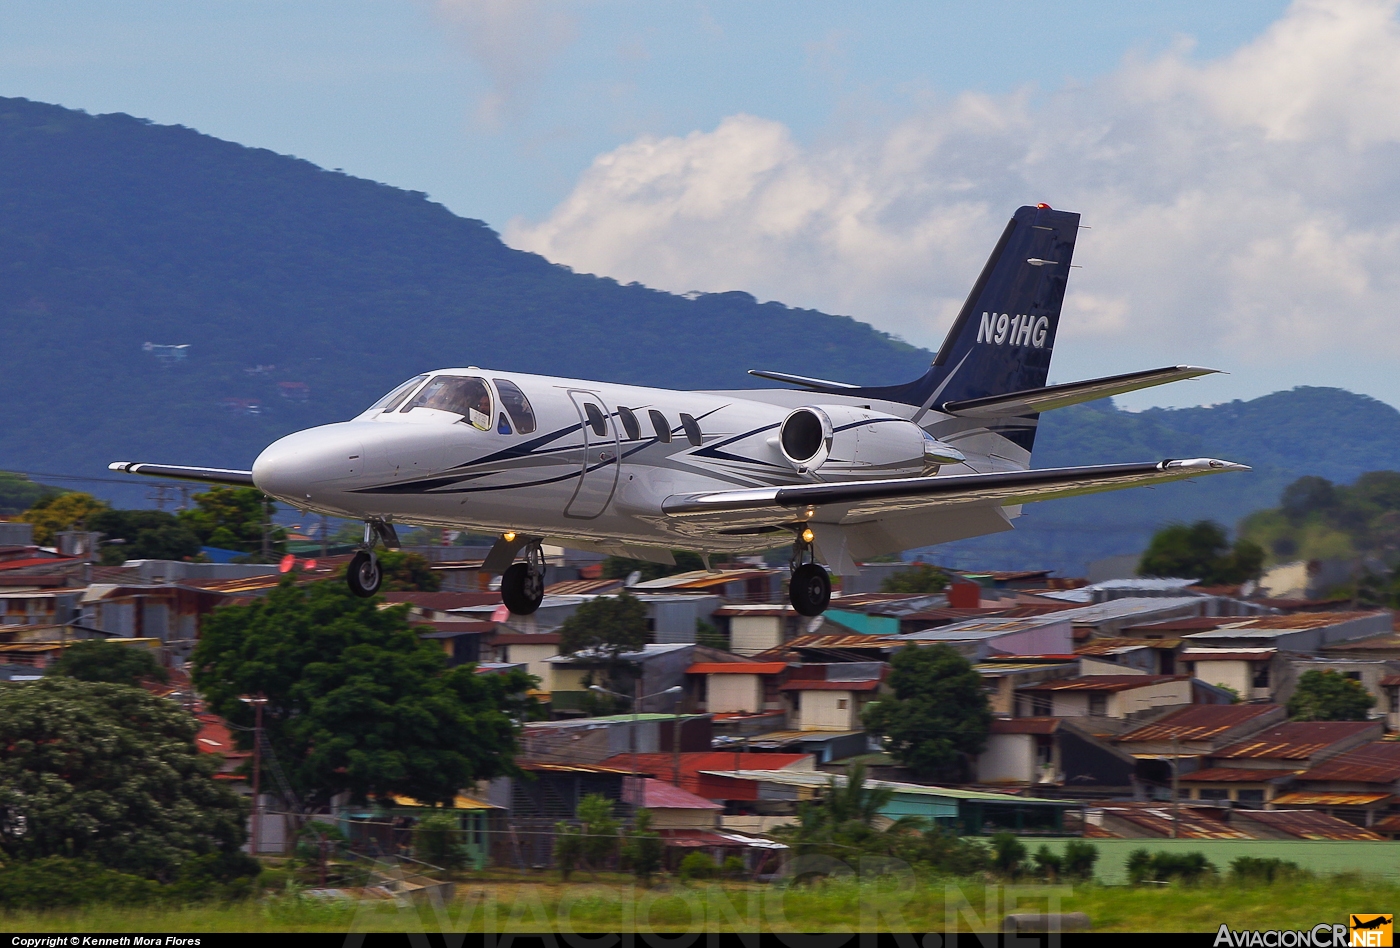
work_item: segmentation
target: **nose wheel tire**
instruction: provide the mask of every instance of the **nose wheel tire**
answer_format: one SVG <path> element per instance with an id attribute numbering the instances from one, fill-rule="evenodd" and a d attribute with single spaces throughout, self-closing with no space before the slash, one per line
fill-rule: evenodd
<path id="1" fill-rule="evenodd" d="M 379 589 L 382 581 L 382 569 L 376 557 L 362 550 L 354 556 L 348 567 L 346 576 L 349 587 L 357 597 L 372 597 Z"/>
<path id="2" fill-rule="evenodd" d="M 518 563 L 509 567 L 502 575 L 500 590 L 503 602 L 512 614 L 523 616 L 533 614 L 539 607 L 543 598 L 545 581 L 543 568 L 534 569 L 527 563 Z"/>
<path id="3" fill-rule="evenodd" d="M 831 595 L 831 582 L 828 572 L 817 563 L 806 563 L 795 568 L 791 576 L 789 592 L 790 601 L 798 614 L 809 617 L 819 616 L 828 606 Z"/>

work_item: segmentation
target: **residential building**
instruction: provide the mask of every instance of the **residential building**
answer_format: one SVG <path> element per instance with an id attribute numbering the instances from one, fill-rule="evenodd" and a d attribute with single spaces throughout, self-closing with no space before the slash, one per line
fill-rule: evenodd
<path id="1" fill-rule="evenodd" d="M 1062 718 L 1032 717 L 993 720 L 986 748 L 975 760 L 976 780 L 978 784 L 1033 788 L 1043 793 L 1054 786 L 1079 796 L 1090 793 L 1098 796 L 1132 792 L 1136 762 L 1133 757 Z"/>
<path id="2" fill-rule="evenodd" d="M 1297 790 L 1273 800 L 1274 807 L 1303 807 L 1317 808 L 1360 825 L 1370 826 L 1400 803 L 1400 741 L 1374 741 L 1328 759 L 1297 775 Z"/>
<path id="3" fill-rule="evenodd" d="M 890 667 L 881 661 L 799 665 L 789 669 L 786 680 L 780 687 L 791 703 L 791 719 L 798 730 L 854 731 L 861 729 L 861 714 L 865 706 L 875 698 Z"/>
<path id="4" fill-rule="evenodd" d="M 1302 810 L 1271 810 L 1237 809 L 1231 812 L 1231 825 L 1260 839 L 1297 840 L 1342 840 L 1373 841 L 1385 839 L 1381 835 L 1320 811 Z"/>
<path id="5" fill-rule="evenodd" d="M 1060 659 L 1039 659 L 1001 656 L 994 656 L 985 661 L 975 664 L 974 668 L 982 677 L 991 710 L 996 715 L 1011 716 L 1015 714 L 1017 688 L 1041 682 L 1076 677 L 1079 673 L 1079 662 Z"/>
<path id="6" fill-rule="evenodd" d="M 693 655 L 697 647 L 692 644 L 648 644 L 639 651 L 620 653 L 618 660 L 633 667 L 640 695 L 658 695 L 650 699 L 645 710 L 670 712 L 680 701 L 678 694 L 659 694 L 674 686 L 683 686 L 686 668 L 693 664 Z M 549 669 L 546 685 L 551 694 L 551 708 L 554 713 L 583 714 L 589 686 L 585 680 L 601 681 L 611 663 L 603 656 L 586 651 L 568 655 L 559 655 L 543 660 Z"/>
<path id="7" fill-rule="evenodd" d="M 1205 762 L 1207 767 L 1297 773 L 1310 769 L 1331 758 L 1381 737 L 1383 728 L 1380 722 L 1302 722 L 1294 721 L 1274 725 L 1238 742 L 1208 753 Z"/>
<path id="8" fill-rule="evenodd" d="M 1275 697 L 1275 689 L 1282 677 L 1281 671 L 1287 662 L 1281 659 L 1278 649 L 1271 647 L 1217 648 L 1192 647 L 1184 649 L 1178 657 L 1186 671 L 1197 679 L 1228 690 L 1243 702 L 1272 702 Z"/>
<path id="9" fill-rule="evenodd" d="M 1093 675 L 1050 680 L 1022 686 L 1017 689 L 1016 717 L 1072 717 L 1124 719 L 1153 709 L 1192 704 L 1193 694 L 1190 679 L 1184 676 L 1135 674 L 1131 675 Z"/>
<path id="10" fill-rule="evenodd" d="M 740 660 L 729 662 L 710 662 L 693 664 L 685 671 L 689 680 L 687 686 L 691 702 L 696 710 L 719 714 L 759 714 L 765 712 L 784 711 L 786 707 L 779 689 L 788 667 L 785 662 L 748 662 Z"/>
<path id="11" fill-rule="evenodd" d="M 1269 648 L 1300 653 L 1313 653 L 1328 645 L 1369 638 L 1392 631 L 1392 617 L 1388 611 L 1353 611 L 1260 616 L 1241 620 L 1211 631 L 1198 632 L 1186 635 L 1188 648 L 1217 648 L 1232 649 Z"/>
<path id="12" fill-rule="evenodd" d="M 796 635 L 799 625 L 805 626 L 808 620 L 798 615 L 790 605 L 739 603 L 725 605 L 714 611 L 712 618 L 720 632 L 728 636 L 730 650 L 739 655 L 749 657 L 778 648 Z"/>
<path id="13" fill-rule="evenodd" d="M 1190 757 L 1206 757 L 1219 749 L 1236 743 L 1271 726 L 1282 723 L 1286 715 L 1282 706 L 1260 704 L 1238 705 L 1192 705 L 1174 710 L 1152 721 L 1121 734 L 1117 739 L 1117 746 L 1129 753 L 1141 756 L 1173 754 Z"/>

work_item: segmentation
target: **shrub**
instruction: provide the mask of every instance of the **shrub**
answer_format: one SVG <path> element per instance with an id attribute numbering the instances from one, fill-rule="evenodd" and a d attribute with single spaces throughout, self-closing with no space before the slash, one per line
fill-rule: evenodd
<path id="1" fill-rule="evenodd" d="M 1038 874 L 1047 881 L 1053 882 L 1058 881 L 1063 871 L 1063 858 L 1058 854 L 1052 851 L 1047 844 L 1042 844 L 1032 857 L 1036 865 Z"/>
<path id="2" fill-rule="evenodd" d="M 991 864 L 991 857 L 985 843 L 978 839 L 962 837 L 938 827 L 933 827 L 898 849 L 897 855 L 910 863 L 925 866 L 940 874 L 959 877 L 970 876 L 987 870 Z"/>
<path id="3" fill-rule="evenodd" d="M 680 863 L 679 870 L 680 879 L 685 882 L 708 879 L 713 878 L 719 870 L 714 861 L 709 855 L 701 852 L 694 852 L 685 856 Z"/>
<path id="4" fill-rule="evenodd" d="M 456 869 L 465 865 L 467 860 L 467 849 L 461 843 L 461 831 L 458 818 L 450 813 L 435 813 L 421 819 L 414 828 L 413 839 L 415 858 L 446 869 Z"/>
<path id="5" fill-rule="evenodd" d="M 663 853 L 663 844 L 659 835 L 652 828 L 652 812 L 646 809 L 638 809 L 635 815 L 632 828 L 627 834 L 622 846 L 621 856 L 623 862 L 643 884 L 649 883 L 651 876 L 661 868 Z"/>
<path id="6" fill-rule="evenodd" d="M 1231 876 L 1238 882 L 1271 884 L 1275 881 L 1309 878 L 1312 874 L 1294 862 L 1271 857 L 1256 857 L 1242 856 L 1233 860 L 1230 865 Z"/>
<path id="7" fill-rule="evenodd" d="M 13 862 L 0 872 L 0 907 L 9 910 L 42 910 L 77 907 L 95 904 L 143 905 L 160 899 L 162 887 L 156 882 L 102 867 L 92 862 L 57 856 L 49 856 L 38 860 Z"/>
<path id="8" fill-rule="evenodd" d="M 1005 878 L 1014 879 L 1024 871 L 1024 863 L 1027 853 L 1026 846 L 1010 832 L 999 832 L 992 837 L 993 856 L 992 861 L 994 869 Z"/>
<path id="9" fill-rule="evenodd" d="M 1203 852 L 1178 853 L 1163 851 L 1153 853 L 1145 849 L 1137 849 L 1130 853 L 1126 862 L 1127 873 L 1132 884 L 1178 881 L 1185 884 L 1193 884 L 1218 873 L 1217 867 L 1206 859 Z"/>
<path id="10" fill-rule="evenodd" d="M 1064 877 L 1072 880 L 1087 881 L 1094 877 L 1094 867 L 1099 857 L 1097 846 L 1084 840 L 1072 839 L 1067 842 L 1062 856 L 1062 869 Z"/>
<path id="11" fill-rule="evenodd" d="M 721 870 L 722 873 L 726 878 L 735 879 L 743 878 L 747 873 L 747 868 L 742 858 L 732 855 L 725 858 Z"/>

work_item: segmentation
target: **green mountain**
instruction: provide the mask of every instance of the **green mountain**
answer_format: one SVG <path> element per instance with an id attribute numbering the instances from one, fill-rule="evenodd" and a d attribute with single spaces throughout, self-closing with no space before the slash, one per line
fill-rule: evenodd
<path id="1" fill-rule="evenodd" d="M 399 381 L 433 367 L 474 364 L 524 371 L 680 387 L 736 387 L 757 384 L 743 370 L 759 367 L 870 384 L 910 380 L 923 372 L 931 356 L 852 319 L 758 301 L 740 291 L 688 298 L 583 274 L 508 247 L 482 222 L 457 217 L 424 195 L 322 169 L 301 160 L 118 114 L 97 116 L 22 99 L 0 98 L 0 335 L 9 399 L 0 427 L 0 468 L 104 477 L 110 459 L 136 459 L 240 467 L 285 432 L 352 416 Z M 1232 525 L 1249 511 L 1276 505 L 1282 487 L 1304 473 L 1346 483 L 1367 470 L 1400 469 L 1400 413 L 1378 401 L 1336 390 L 1311 388 L 1207 408 L 1126 413 L 1106 401 L 1045 414 L 1034 459 L 1037 466 L 1212 455 L 1253 463 L 1256 473 L 1028 507 L 1017 532 L 938 548 L 937 557 L 989 568 L 1043 566 L 1075 573 L 1097 556 L 1138 551 L 1161 523 L 1210 516 Z M 148 484 L 74 483 L 126 506 L 143 506 Z"/>

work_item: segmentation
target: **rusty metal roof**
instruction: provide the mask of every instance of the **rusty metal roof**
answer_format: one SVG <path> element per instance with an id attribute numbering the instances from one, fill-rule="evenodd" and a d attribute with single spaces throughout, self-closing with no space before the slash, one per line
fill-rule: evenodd
<path id="1" fill-rule="evenodd" d="M 790 650 L 812 649 L 840 650 L 863 649 L 875 649 L 880 650 L 903 647 L 906 643 L 900 640 L 871 634 L 818 634 L 798 636 L 776 647 L 767 650 L 750 657 L 756 661 L 781 661 Z"/>
<path id="2" fill-rule="evenodd" d="M 561 581 L 548 585 L 545 590 L 545 595 L 595 595 L 613 591 L 623 586 L 623 580 L 617 579 L 579 579 Z"/>
<path id="3" fill-rule="evenodd" d="M 1367 806 L 1391 800 L 1391 793 L 1350 793 L 1299 791 L 1278 796 L 1271 802 L 1276 806 Z"/>
<path id="4" fill-rule="evenodd" d="M 1390 675 L 1382 678 L 1379 682 L 1380 686 L 1387 687 L 1400 686 L 1400 675 Z"/>
<path id="5" fill-rule="evenodd" d="M 1051 734 L 1056 731 L 1060 723 L 1060 719 L 1051 717 L 1030 717 L 1013 719 L 994 719 L 991 723 L 990 734 Z"/>
<path id="6" fill-rule="evenodd" d="M 1160 741 L 1175 738 L 1180 741 L 1192 741 L 1207 740 L 1221 735 L 1234 728 L 1258 718 L 1278 711 L 1280 706 L 1271 704 L 1239 704 L 1235 705 L 1192 705 L 1170 713 L 1154 722 L 1124 734 L 1119 738 L 1119 742 Z"/>
<path id="7" fill-rule="evenodd" d="M 1322 812 L 1303 810 L 1235 810 L 1232 819 L 1236 821 L 1251 820 L 1301 839 L 1320 840 L 1379 840 L 1385 838 L 1378 834 Z"/>
<path id="8" fill-rule="evenodd" d="M 1393 650 L 1400 650 L 1400 634 L 1391 633 L 1359 640 L 1343 642 L 1322 646 L 1322 651 L 1330 652 L 1335 651 Z"/>
<path id="9" fill-rule="evenodd" d="M 1299 779 L 1306 781 L 1349 782 L 1391 784 L 1400 781 L 1400 742 L 1385 742 L 1377 741 L 1360 747 L 1324 762 L 1300 775 Z"/>
<path id="10" fill-rule="evenodd" d="M 1189 681 L 1188 676 L 1162 675 L 1093 675 L 1073 678 L 1051 680 L 1020 686 L 1017 691 L 1098 691 L 1117 692 L 1174 681 Z"/>
<path id="11" fill-rule="evenodd" d="M 1231 661 L 1269 661 L 1277 654 L 1277 649 L 1270 647 L 1248 648 L 1205 648 L 1197 647 L 1183 650 L 1178 657 L 1181 661 L 1190 662 Z"/>
<path id="12" fill-rule="evenodd" d="M 1182 809 L 1176 821 L 1177 837 L 1191 839 L 1252 839 L 1249 835 L 1222 822 L 1202 815 L 1189 809 Z M 1155 807 L 1104 807 L 1104 813 L 1124 820 L 1164 837 L 1171 837 L 1174 823 L 1170 806 Z"/>
<path id="13" fill-rule="evenodd" d="M 1180 775 L 1180 781 L 1194 783 L 1266 783 L 1282 779 L 1291 779 L 1297 771 L 1284 771 L 1264 769 L 1225 768 L 1218 767 Z"/>
<path id="14" fill-rule="evenodd" d="M 806 679 L 790 680 L 781 686 L 782 691 L 791 691 L 825 690 L 832 691 L 869 691 L 878 690 L 882 680 L 876 678 L 857 680 L 828 680 Z"/>
<path id="15" fill-rule="evenodd" d="M 1175 648 L 1182 640 L 1178 638 L 1141 639 L 1121 637 L 1093 639 L 1082 645 L 1076 646 L 1074 650 L 1077 655 L 1111 655 L 1138 648 Z"/>
<path id="16" fill-rule="evenodd" d="M 1289 615 L 1274 615 L 1240 619 L 1227 623 L 1230 629 L 1284 630 L 1304 630 L 1321 628 L 1358 619 L 1373 617 L 1383 613 L 1374 611 L 1361 611 L 1314 613 L 1297 613 Z"/>
<path id="17" fill-rule="evenodd" d="M 1385 817 L 1375 823 L 1371 826 L 1372 831 L 1383 834 L 1400 834 L 1400 814 Z"/>
<path id="18" fill-rule="evenodd" d="M 1212 754 L 1215 758 L 1248 758 L 1307 759 L 1337 743 L 1357 736 L 1377 726 L 1372 722 L 1289 722 L 1272 727 L 1257 735 Z"/>
<path id="19" fill-rule="evenodd" d="M 786 670 L 787 666 L 785 662 L 741 662 L 723 662 L 697 663 L 693 664 L 686 669 L 686 674 L 734 674 L 767 675 L 779 674 Z"/>
<path id="20" fill-rule="evenodd" d="M 1133 633 L 1188 632 L 1212 630 L 1239 620 L 1239 617 L 1225 617 L 1187 616 L 1125 627 L 1124 631 Z"/>

